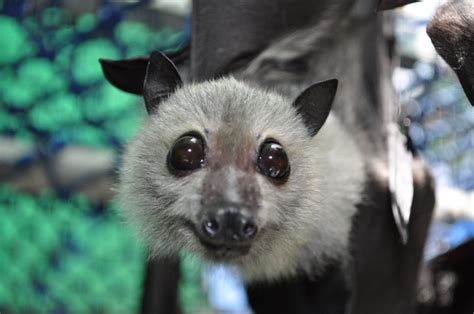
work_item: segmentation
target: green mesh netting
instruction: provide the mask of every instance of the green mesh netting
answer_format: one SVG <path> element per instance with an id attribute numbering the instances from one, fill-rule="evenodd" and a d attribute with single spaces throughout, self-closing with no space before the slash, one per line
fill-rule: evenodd
<path id="1" fill-rule="evenodd" d="M 26 194 L 18 193 L 5 186 L 0 186 L 0 237 L 1 241 L 0 256 L 0 268 L 2 272 L 0 283 L 0 306 L 15 312 L 38 311 L 49 313 L 63 308 L 73 313 L 84 313 L 93 310 L 103 313 L 131 313 L 137 311 L 140 300 L 145 257 L 143 248 L 125 230 L 114 214 L 91 216 L 90 203 L 85 198 L 74 197 L 66 201 L 59 199 L 52 193 L 44 193 L 36 198 Z"/>
<path id="2" fill-rule="evenodd" d="M 171 29 L 153 30 L 138 22 L 120 21 L 109 38 L 97 29 L 98 17 L 87 13 L 74 19 L 59 7 L 50 7 L 33 16 L 26 16 L 20 19 L 0 14 L 0 133 L 30 142 L 40 141 L 44 146 L 50 142 L 101 147 L 119 147 L 134 135 L 144 115 L 142 100 L 138 97 L 121 92 L 109 85 L 103 78 L 98 58 L 121 58 L 146 54 L 153 50 L 170 49 L 180 42 L 181 32 Z M 73 193 L 70 199 L 61 198 L 54 191 L 44 191 L 37 197 L 13 189 L 7 185 L 0 185 L 0 312 L 30 313 L 135 313 L 140 309 L 146 252 L 116 215 L 115 204 L 109 204 L 98 212 L 85 197 Z M 200 262 L 187 254 L 182 255 L 182 281 L 180 285 L 180 299 L 186 313 L 193 313 L 200 309 L 206 309 L 207 303 L 201 287 Z M 4 3 L 0 0 L 0 9 Z"/>
<path id="3" fill-rule="evenodd" d="M 5 185 L 0 185 L 0 270 L 0 308 L 15 312 L 51 313 L 56 311 L 71 313 L 137 313 L 140 307 L 146 258 L 144 247 L 132 236 L 131 232 L 115 214 L 117 204 L 110 204 L 105 215 L 96 215 L 91 210 L 91 205 L 85 197 L 76 196 L 64 201 L 53 193 L 46 191 L 37 197 L 18 192 Z M 182 277 L 180 285 L 180 300 L 186 314 L 207 308 L 207 302 L 201 286 L 200 270 L 201 264 L 198 259 L 188 254 L 183 254 L 182 263 Z"/>

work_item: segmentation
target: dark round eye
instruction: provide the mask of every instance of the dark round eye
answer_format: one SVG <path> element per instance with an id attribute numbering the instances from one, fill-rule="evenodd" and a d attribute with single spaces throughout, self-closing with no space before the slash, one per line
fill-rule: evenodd
<path id="1" fill-rule="evenodd" d="M 290 170 L 290 166 L 288 158 L 286 152 L 280 144 L 273 141 L 269 141 L 262 144 L 259 154 L 257 162 L 258 169 L 265 175 L 271 178 L 276 179 L 285 179 L 288 177 Z"/>
<path id="2" fill-rule="evenodd" d="M 168 157 L 168 165 L 172 170 L 183 171 L 190 171 L 195 170 L 202 167 L 205 160 L 204 143 L 203 139 L 199 136 L 195 135 L 184 135 L 177 140 L 169 152 Z"/>

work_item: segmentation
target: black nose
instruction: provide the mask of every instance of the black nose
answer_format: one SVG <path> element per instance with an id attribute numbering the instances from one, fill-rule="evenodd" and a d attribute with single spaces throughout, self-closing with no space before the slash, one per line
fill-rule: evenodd
<path id="1" fill-rule="evenodd" d="M 257 226 L 253 219 L 247 215 L 243 214 L 242 211 L 231 208 L 226 208 L 211 212 L 204 216 L 201 221 L 201 235 L 203 240 L 212 244 L 220 245 L 223 244 L 236 245 L 248 242 L 253 239 L 257 232 Z"/>

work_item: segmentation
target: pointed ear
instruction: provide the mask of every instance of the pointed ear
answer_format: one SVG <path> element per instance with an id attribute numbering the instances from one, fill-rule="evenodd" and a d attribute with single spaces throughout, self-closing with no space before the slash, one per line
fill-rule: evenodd
<path id="1" fill-rule="evenodd" d="M 174 91 L 182 85 L 182 81 L 175 66 L 171 60 L 162 53 L 155 50 L 151 55 L 146 69 L 146 73 L 144 81 L 143 91 L 146 107 L 149 114 L 153 113 L 161 102 L 163 100 L 170 96 Z"/>
<path id="2" fill-rule="evenodd" d="M 123 91 L 139 95 L 142 95 L 143 91 L 143 86 L 149 57 L 141 57 L 137 58 L 120 60 L 113 60 L 99 59 L 105 78 L 114 86 Z"/>
<path id="3" fill-rule="evenodd" d="M 294 102 L 293 105 L 302 118 L 311 135 L 314 136 L 324 124 L 330 112 L 334 98 L 336 94 L 338 83 L 336 79 L 329 80 L 317 83 L 311 86 L 301 93 Z"/>
<path id="4" fill-rule="evenodd" d="M 419 0 L 379 0 L 377 11 L 388 10 L 396 8 L 402 6 L 412 3 L 421 1 Z"/>

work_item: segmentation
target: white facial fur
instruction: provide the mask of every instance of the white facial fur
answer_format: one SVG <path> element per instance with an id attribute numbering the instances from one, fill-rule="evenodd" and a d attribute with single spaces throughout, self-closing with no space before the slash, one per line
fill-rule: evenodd
<path id="1" fill-rule="evenodd" d="M 175 141 L 183 134 L 192 131 L 202 135 L 212 151 L 213 140 L 218 135 L 229 141 L 239 142 L 243 138 L 253 139 L 252 149 L 257 150 L 266 138 L 276 139 L 286 151 L 291 167 L 291 173 L 286 183 L 277 186 L 255 171 L 255 179 L 260 189 L 261 196 L 257 219 L 263 231 L 257 236 L 248 254 L 228 263 L 236 268 L 248 280 L 265 280 L 290 275 L 299 270 L 315 272 L 322 270 L 330 261 L 347 261 L 347 247 L 352 218 L 356 210 L 355 205 L 360 201 L 365 175 L 363 159 L 356 145 L 349 134 L 338 121 L 336 117 L 330 116 L 318 134 L 311 138 L 292 105 L 292 101 L 275 94 L 252 88 L 232 78 L 225 78 L 220 80 L 184 86 L 160 105 L 156 114 L 151 115 L 134 141 L 128 146 L 121 171 L 119 193 L 124 215 L 131 223 L 137 225 L 141 234 L 149 244 L 153 255 L 166 256 L 177 254 L 181 249 L 187 249 L 205 258 L 207 253 L 190 227 L 190 223 L 196 223 L 198 213 L 201 209 L 202 183 L 207 172 L 212 170 L 205 167 L 186 176 L 178 177 L 169 172 L 166 161 L 168 152 Z M 229 164 L 230 178 L 238 179 L 240 170 Z M 256 154 L 247 151 L 237 158 L 251 158 Z"/>

